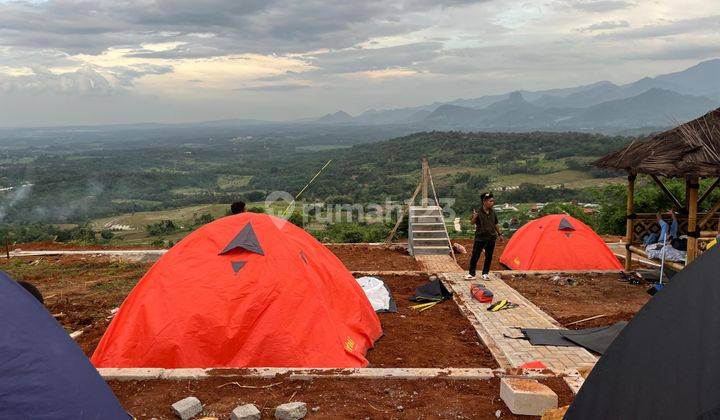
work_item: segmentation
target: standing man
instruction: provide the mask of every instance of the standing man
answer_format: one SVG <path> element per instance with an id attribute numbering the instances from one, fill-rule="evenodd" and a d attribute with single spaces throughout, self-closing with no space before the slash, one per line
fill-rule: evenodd
<path id="1" fill-rule="evenodd" d="M 471 223 L 476 224 L 475 236 L 469 270 L 469 274 L 464 277 L 469 280 L 476 278 L 476 269 L 480 254 L 484 249 L 485 255 L 482 274 L 482 278 L 486 280 L 489 279 L 489 273 L 497 237 L 503 240 L 502 234 L 497 217 L 493 209 L 495 202 L 492 193 L 485 193 L 481 194 L 482 207 L 479 211 L 473 209 Z"/>

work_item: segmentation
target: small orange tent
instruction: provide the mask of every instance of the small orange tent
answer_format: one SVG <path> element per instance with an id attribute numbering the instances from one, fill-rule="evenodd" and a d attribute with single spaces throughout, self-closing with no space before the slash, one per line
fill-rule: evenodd
<path id="1" fill-rule="evenodd" d="M 217 220 L 188 235 L 159 260 L 138 283 L 124 302 L 102 338 L 91 360 L 96 367 L 150 367 L 175 368 L 220 367 L 363 367 L 368 364 L 365 355 L 382 333 L 380 322 L 362 289 L 337 257 L 305 231 L 284 220 L 263 214 L 244 213 Z"/>
<path id="2" fill-rule="evenodd" d="M 514 234 L 506 246 L 500 259 L 501 263 L 511 269 L 518 270 L 622 270 L 622 266 L 616 257 L 599 236 L 589 227 L 580 221 L 568 215 L 560 214 L 546 216 L 527 223 Z"/>

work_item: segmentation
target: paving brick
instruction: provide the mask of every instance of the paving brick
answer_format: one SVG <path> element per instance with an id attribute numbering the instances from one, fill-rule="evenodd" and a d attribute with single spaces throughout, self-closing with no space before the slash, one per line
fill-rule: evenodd
<path id="1" fill-rule="evenodd" d="M 557 408 L 558 402 L 558 396 L 548 387 L 533 379 L 502 378 L 500 386 L 500 396 L 513 414 L 519 415 L 540 416 L 550 409 Z"/>
<path id="2" fill-rule="evenodd" d="M 179 401 L 171 405 L 173 413 L 177 416 L 182 420 L 188 420 L 192 418 L 198 414 L 202 412 L 203 408 L 202 404 L 198 398 L 191 396 Z"/>
<path id="3" fill-rule="evenodd" d="M 255 405 L 251 404 L 246 404 L 241 406 L 236 407 L 231 413 L 231 420 L 259 420 L 261 417 L 261 413 Z"/>

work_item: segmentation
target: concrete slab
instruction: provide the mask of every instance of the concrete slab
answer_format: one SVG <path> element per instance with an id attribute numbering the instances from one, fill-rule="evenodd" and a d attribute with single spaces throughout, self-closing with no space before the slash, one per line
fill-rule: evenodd
<path id="1" fill-rule="evenodd" d="M 536 380 L 530 379 L 502 378 L 500 385 L 500 396 L 513 414 L 520 415 L 541 416 L 547 411 L 558 407 L 558 396 L 550 388 Z"/>

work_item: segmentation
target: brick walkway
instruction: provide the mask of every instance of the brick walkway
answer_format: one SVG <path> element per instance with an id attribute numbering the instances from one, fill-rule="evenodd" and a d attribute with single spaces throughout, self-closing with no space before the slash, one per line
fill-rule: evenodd
<path id="1" fill-rule="evenodd" d="M 479 280 L 467 281 L 463 279 L 464 273 L 455 271 L 443 275 L 446 285 L 454 292 L 454 299 L 476 329 L 482 339 L 502 368 L 518 367 L 527 362 L 538 360 L 557 372 L 581 368 L 593 365 L 598 359 L 586 350 L 579 347 L 533 346 L 528 341 L 509 338 L 505 336 L 516 337 L 523 335 L 514 327 L 535 328 L 562 328 L 556 321 L 492 273 L 490 281 Z M 489 304 L 479 303 L 470 296 L 469 287 L 472 282 L 483 283 L 494 293 L 495 301 L 506 299 L 521 306 L 497 312 L 488 312 L 486 309 Z"/>
<path id="2" fill-rule="evenodd" d="M 462 268 L 458 265 L 450 255 L 416 255 L 415 258 L 422 266 L 426 272 L 435 274 L 444 273 L 463 272 Z"/>

